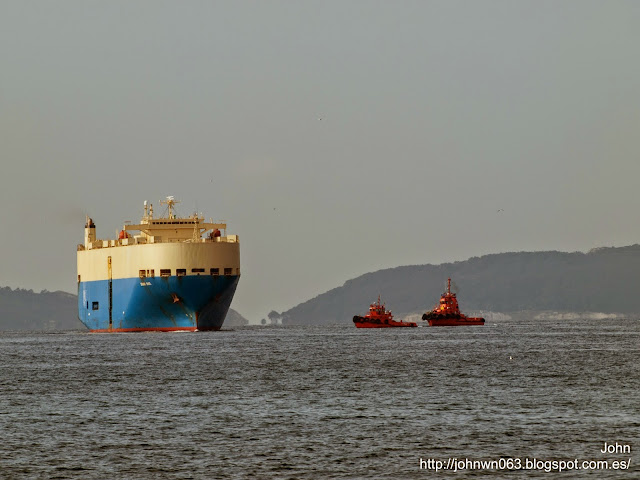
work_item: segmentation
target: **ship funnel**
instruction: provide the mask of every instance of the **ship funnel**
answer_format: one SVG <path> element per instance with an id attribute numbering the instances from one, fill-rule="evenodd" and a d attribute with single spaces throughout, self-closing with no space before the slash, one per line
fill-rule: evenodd
<path id="1" fill-rule="evenodd" d="M 84 242 L 85 248 L 88 248 L 91 243 L 96 241 L 96 234 L 95 225 L 93 221 L 90 217 L 86 216 L 85 233 L 84 238 Z"/>

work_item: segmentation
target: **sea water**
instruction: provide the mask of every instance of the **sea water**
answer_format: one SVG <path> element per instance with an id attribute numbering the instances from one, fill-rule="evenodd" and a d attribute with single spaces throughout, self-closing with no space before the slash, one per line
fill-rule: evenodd
<path id="1" fill-rule="evenodd" d="M 0 334 L 0 478 L 123 478 L 268 478 L 289 479 L 360 478 L 638 478 L 640 441 L 640 319 L 542 321 L 492 321 L 481 327 L 438 327 L 358 330 L 352 326 L 245 327 L 206 333 L 93 334 L 82 332 Z M 621 447 L 620 451 L 608 452 L 604 445 Z"/>

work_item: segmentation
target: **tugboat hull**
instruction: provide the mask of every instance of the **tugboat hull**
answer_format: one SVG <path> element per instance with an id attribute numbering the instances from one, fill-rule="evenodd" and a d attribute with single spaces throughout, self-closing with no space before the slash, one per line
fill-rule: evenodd
<path id="1" fill-rule="evenodd" d="M 367 318 L 360 316 L 353 316 L 353 322 L 357 328 L 384 328 L 407 327 L 417 327 L 417 324 L 414 322 L 407 322 L 391 320 L 379 319 L 371 318 Z"/>
<path id="2" fill-rule="evenodd" d="M 428 319 L 429 326 L 461 326 L 484 325 L 484 318 L 470 317 L 464 318 L 452 318 L 432 319 Z"/>

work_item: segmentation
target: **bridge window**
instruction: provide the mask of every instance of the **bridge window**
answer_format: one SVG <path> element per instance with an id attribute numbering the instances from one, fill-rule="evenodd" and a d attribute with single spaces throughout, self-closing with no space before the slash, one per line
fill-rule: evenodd
<path id="1" fill-rule="evenodd" d="M 176 274 L 178 276 L 185 276 L 186 274 L 186 269 L 177 269 Z"/>
<path id="2" fill-rule="evenodd" d="M 219 274 L 219 268 L 211 268 L 210 270 L 210 274 L 214 276 L 218 276 Z"/>
<path id="3" fill-rule="evenodd" d="M 92 309 L 95 310 L 99 310 L 99 302 L 92 302 Z"/>
<path id="4" fill-rule="evenodd" d="M 170 277 L 171 275 L 171 269 L 161 269 L 160 272 L 160 276 L 163 277 Z"/>
<path id="5" fill-rule="evenodd" d="M 139 271 L 139 276 L 141 279 L 146 277 L 146 271 L 142 269 L 140 270 Z"/>
<path id="6" fill-rule="evenodd" d="M 225 276 L 229 276 L 232 275 L 232 268 L 224 268 L 224 274 Z"/>
<path id="7" fill-rule="evenodd" d="M 192 268 L 192 273 L 204 273 L 205 271 L 205 269 L 203 268 Z"/>

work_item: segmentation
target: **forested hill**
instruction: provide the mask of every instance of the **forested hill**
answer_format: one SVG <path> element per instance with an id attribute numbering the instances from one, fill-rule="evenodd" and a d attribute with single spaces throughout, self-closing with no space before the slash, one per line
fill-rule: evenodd
<path id="1" fill-rule="evenodd" d="M 396 317 L 423 312 L 434 307 L 445 288 L 446 278 L 451 277 L 457 288 L 458 299 L 463 312 L 482 311 L 505 312 L 531 311 L 640 313 L 640 244 L 631 246 L 594 249 L 587 253 L 578 252 L 568 253 L 554 251 L 493 254 L 452 263 L 433 265 L 404 266 L 365 274 L 282 313 L 283 324 L 315 324 L 350 323 L 354 314 L 364 314 L 379 294 Z"/>
<path id="2" fill-rule="evenodd" d="M 60 291 L 50 292 L 44 290 L 38 294 L 31 290 L 19 289 L 13 290 L 8 287 L 0 288 L 0 330 L 54 331 L 65 330 L 88 330 L 78 319 L 77 304 L 77 296 L 72 294 Z M 223 327 L 245 325 L 249 322 L 237 312 L 230 308 Z"/>
<path id="3" fill-rule="evenodd" d="M 59 291 L 51 292 L 44 290 L 40 293 L 33 292 L 33 290 L 19 289 L 13 290 L 8 287 L 0 288 L 0 330 L 24 330 L 35 331 L 44 330 L 48 331 L 59 330 L 87 329 L 78 319 L 77 296 L 66 292 Z"/>

